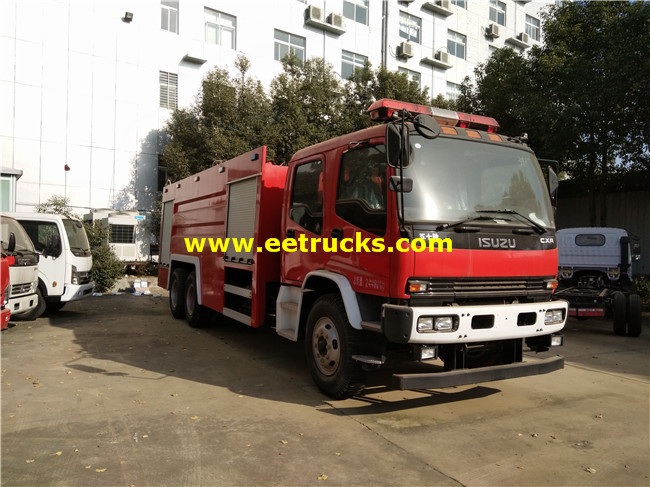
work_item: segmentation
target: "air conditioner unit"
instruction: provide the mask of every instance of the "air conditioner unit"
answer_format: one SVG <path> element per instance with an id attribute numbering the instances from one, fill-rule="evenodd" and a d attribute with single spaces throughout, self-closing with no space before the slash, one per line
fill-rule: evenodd
<path id="1" fill-rule="evenodd" d="M 305 11 L 305 20 L 308 21 L 324 22 L 324 13 L 323 9 L 318 7 L 313 6 L 309 6 Z"/>
<path id="2" fill-rule="evenodd" d="M 436 0 L 436 2 L 435 3 L 442 8 L 449 10 L 450 10 L 451 6 L 451 4 L 450 0 Z"/>
<path id="3" fill-rule="evenodd" d="M 408 42 L 404 41 L 397 46 L 397 56 L 399 57 L 410 58 L 414 56 L 414 49 L 413 44 L 412 44 Z"/>
<path id="4" fill-rule="evenodd" d="M 435 59 L 445 64 L 449 64 L 449 53 L 445 51 L 439 51 L 434 54 Z"/>
<path id="5" fill-rule="evenodd" d="M 518 34 L 517 37 L 520 41 L 526 44 L 530 44 L 530 38 L 528 34 L 524 32 L 522 32 Z"/>
<path id="6" fill-rule="evenodd" d="M 339 14 L 332 13 L 327 17 L 327 22 L 331 25 L 338 28 L 344 29 L 345 27 L 344 18 L 343 16 Z"/>
<path id="7" fill-rule="evenodd" d="M 490 24 L 486 30 L 486 35 L 487 37 L 496 38 L 500 36 L 500 29 L 499 25 L 492 23 L 494 24 Z"/>

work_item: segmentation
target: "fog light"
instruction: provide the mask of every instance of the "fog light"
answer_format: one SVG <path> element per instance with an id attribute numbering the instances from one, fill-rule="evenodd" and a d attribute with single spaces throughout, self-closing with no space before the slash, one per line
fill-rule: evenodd
<path id="1" fill-rule="evenodd" d="M 437 355 L 437 347 L 433 346 L 424 346 L 422 347 L 421 348 L 421 360 L 435 359 Z"/>
<path id="2" fill-rule="evenodd" d="M 547 310 L 545 314 L 544 321 L 545 325 L 552 325 L 559 324 L 563 323 L 564 319 L 563 314 L 563 309 L 557 309 L 555 310 Z"/>
<path id="3" fill-rule="evenodd" d="M 552 335 L 551 338 L 551 346 L 562 346 L 563 344 L 563 336 L 561 335 Z"/>

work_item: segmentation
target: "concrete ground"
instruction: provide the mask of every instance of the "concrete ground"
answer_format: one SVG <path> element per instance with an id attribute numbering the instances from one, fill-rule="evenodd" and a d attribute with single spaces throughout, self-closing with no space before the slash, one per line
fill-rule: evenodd
<path id="1" fill-rule="evenodd" d="M 56 314 L 33 322 L 16 322 L 1 334 L 2 370 L 2 486 L 259 486 L 263 485 L 412 486 L 444 485 L 461 486 L 646 486 L 650 484 L 649 447 L 650 317 L 646 314 L 641 338 L 614 337 L 608 320 L 569 321 L 565 334 L 566 368 L 548 375 L 441 390 L 395 392 L 382 386 L 386 373 L 374 374 L 364 394 L 346 401 L 332 401 L 315 389 L 305 365 L 303 346 L 278 337 L 272 330 L 254 330 L 229 322 L 198 331 L 171 317 L 166 296 L 149 295 L 100 296 L 68 305 Z"/>

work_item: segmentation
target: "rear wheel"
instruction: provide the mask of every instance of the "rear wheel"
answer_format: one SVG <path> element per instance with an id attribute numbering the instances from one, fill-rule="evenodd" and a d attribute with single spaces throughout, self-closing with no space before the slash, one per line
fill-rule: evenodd
<path id="1" fill-rule="evenodd" d="M 612 296 L 613 310 L 613 328 L 615 335 L 624 336 L 627 334 L 626 324 L 627 320 L 627 301 L 625 296 L 622 292 L 615 291 Z"/>
<path id="2" fill-rule="evenodd" d="M 640 296 L 636 294 L 628 295 L 627 306 L 627 316 L 628 332 L 629 336 L 636 337 L 640 336 L 642 327 L 642 305 Z"/>
<path id="3" fill-rule="evenodd" d="M 308 317 L 305 342 L 307 358 L 313 380 L 322 391 L 334 399 L 341 399 L 353 396 L 363 389 L 366 375 L 361 363 L 353 360 L 352 356 L 360 350 L 362 333 L 350 326 L 341 297 L 337 294 L 329 294 L 318 299 L 311 310 Z"/>
<path id="4" fill-rule="evenodd" d="M 198 303 L 197 287 L 196 278 L 196 274 L 193 270 L 188 276 L 185 283 L 185 316 L 187 321 L 191 327 L 198 328 L 204 327 L 208 324 L 210 316 L 209 310 Z"/>
<path id="5" fill-rule="evenodd" d="M 185 306 L 184 302 L 185 298 L 185 285 L 188 275 L 187 269 L 182 268 L 178 268 L 173 271 L 170 281 L 169 294 L 169 299 L 170 309 L 173 316 L 178 319 L 185 317 Z"/>

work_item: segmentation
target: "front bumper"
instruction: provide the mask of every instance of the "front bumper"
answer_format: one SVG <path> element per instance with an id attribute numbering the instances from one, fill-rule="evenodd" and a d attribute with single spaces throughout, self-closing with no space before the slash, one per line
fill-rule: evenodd
<path id="1" fill-rule="evenodd" d="M 3 308 L 0 312 L 1 316 L 0 317 L 0 330 L 4 330 L 8 325 L 10 318 L 10 314 L 11 316 L 10 310 L 7 308 Z"/>
<path id="2" fill-rule="evenodd" d="M 559 332 L 564 326 L 568 312 L 568 302 L 560 300 L 547 302 L 489 305 L 427 307 L 413 307 L 385 304 L 382 313 L 381 329 L 389 342 L 404 344 L 424 344 L 437 345 L 495 341 L 548 335 Z M 453 316 L 457 327 L 452 331 L 434 331 L 418 332 L 418 320 L 422 317 L 437 317 L 439 316 Z M 562 310 L 562 323 L 545 324 L 544 315 L 550 310 Z"/>
<path id="3" fill-rule="evenodd" d="M 80 285 L 66 285 L 65 290 L 61 298 L 61 302 L 68 302 L 77 300 L 89 297 L 93 294 L 95 284 L 92 280 L 91 282 L 86 284 Z"/>
<path id="4" fill-rule="evenodd" d="M 38 295 L 35 293 L 32 294 L 14 297 L 10 297 L 9 302 L 7 306 L 9 309 L 12 315 L 16 316 L 29 311 L 33 309 L 37 306 L 38 302 Z"/>

